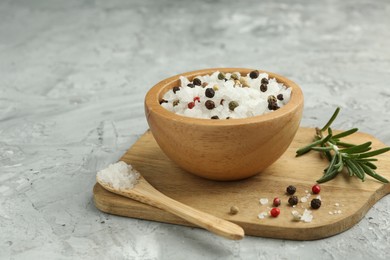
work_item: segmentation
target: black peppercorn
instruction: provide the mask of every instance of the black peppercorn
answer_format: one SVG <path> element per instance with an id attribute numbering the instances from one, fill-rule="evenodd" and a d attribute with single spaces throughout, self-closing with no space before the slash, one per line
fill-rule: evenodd
<path id="1" fill-rule="evenodd" d="M 283 101 L 284 99 L 283 94 L 278 94 L 277 97 L 278 100 Z"/>
<path id="2" fill-rule="evenodd" d="M 321 200 L 316 198 L 312 200 L 311 203 L 311 208 L 316 209 L 320 208 L 321 206 Z"/>
<path id="3" fill-rule="evenodd" d="M 199 78 L 195 78 L 194 80 L 193 78 L 193 84 L 199 86 L 203 85 L 202 84 L 201 80 Z"/>
<path id="4" fill-rule="evenodd" d="M 215 103 L 211 100 L 207 100 L 205 103 L 206 108 L 210 110 L 215 108 Z"/>
<path id="5" fill-rule="evenodd" d="M 292 196 L 288 199 L 288 203 L 292 206 L 299 204 L 298 203 L 298 197 L 296 196 Z"/>
<path id="6" fill-rule="evenodd" d="M 253 70 L 255 71 L 251 71 L 249 75 L 250 77 L 250 78 L 254 79 L 258 78 L 259 74 L 259 71 L 257 70 Z"/>
<path id="7" fill-rule="evenodd" d="M 212 116 L 211 119 L 219 119 L 219 117 L 215 115 L 216 116 Z"/>
<path id="8" fill-rule="evenodd" d="M 267 78 L 262 78 L 261 83 L 261 84 L 265 84 L 265 85 L 269 83 L 269 82 Z"/>
<path id="9" fill-rule="evenodd" d="M 213 98 L 215 94 L 215 92 L 213 88 L 207 88 L 205 91 L 205 93 L 206 97 L 211 98 Z"/>
<path id="10" fill-rule="evenodd" d="M 268 88 L 266 84 L 261 84 L 260 87 L 260 89 L 262 92 L 266 92 Z"/>
<path id="11" fill-rule="evenodd" d="M 180 91 L 180 87 L 177 86 L 173 88 L 173 91 L 175 95 L 177 91 Z"/>
<path id="12" fill-rule="evenodd" d="M 178 105 L 180 102 L 178 99 L 176 100 L 174 100 L 173 103 L 173 107 Z"/>
<path id="13" fill-rule="evenodd" d="M 162 103 L 168 103 L 168 101 L 164 99 L 163 99 L 159 102 L 161 106 Z"/>
<path id="14" fill-rule="evenodd" d="M 195 85 L 191 83 L 190 83 L 186 85 L 189 87 L 192 88 L 196 87 L 195 86 Z"/>
<path id="15" fill-rule="evenodd" d="M 277 104 L 278 103 L 269 103 L 268 105 L 268 109 L 271 110 L 276 110 L 280 108 Z"/>
<path id="16" fill-rule="evenodd" d="M 293 195 L 296 191 L 296 187 L 292 185 L 291 185 L 287 187 L 286 192 L 291 195 Z"/>

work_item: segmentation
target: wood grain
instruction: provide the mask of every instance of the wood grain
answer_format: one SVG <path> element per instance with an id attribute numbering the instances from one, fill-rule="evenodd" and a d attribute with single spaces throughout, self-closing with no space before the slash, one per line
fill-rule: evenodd
<path id="1" fill-rule="evenodd" d="M 306 195 L 305 191 L 309 189 L 322 174 L 322 170 L 328 165 L 326 161 L 313 152 L 297 158 L 295 156 L 296 149 L 309 142 L 314 134 L 314 129 L 306 128 L 300 128 L 292 143 L 280 159 L 261 173 L 253 177 L 241 181 L 221 182 L 207 180 L 188 173 L 181 169 L 166 157 L 157 144 L 149 131 L 144 134 L 126 153 L 121 160 L 133 165 L 156 189 L 169 197 L 195 208 L 240 225 L 245 231 L 245 235 L 298 240 L 311 240 L 324 238 L 343 232 L 356 224 L 377 201 L 390 192 L 390 185 L 381 183 L 369 177 L 363 183 L 356 178 L 352 178 L 342 175 L 329 182 L 321 185 L 322 189 L 321 193 L 322 205 L 320 209 L 312 211 L 314 217 L 312 223 L 294 222 L 291 215 L 292 208 L 286 204 L 288 197 L 285 193 L 285 188 L 289 185 L 295 185 L 297 189 L 296 196 L 301 197 Z M 193 226 L 188 222 L 167 212 L 112 193 L 105 190 L 97 183 L 93 189 L 95 205 L 98 209 L 111 214 L 189 226 Z M 267 217 L 261 220 L 257 217 L 259 213 L 269 210 L 266 206 L 259 203 L 259 198 L 267 198 L 271 201 L 276 195 L 282 199 L 281 214 L 276 218 Z M 370 140 L 374 149 L 386 146 L 370 135 L 362 133 L 357 133 L 346 139 L 350 142 L 361 143 Z M 378 157 L 378 172 L 390 180 L 390 154 L 383 154 Z M 310 200 L 316 196 L 312 195 L 307 203 L 299 203 L 295 210 L 302 211 L 309 207 Z M 235 215 L 230 215 L 229 210 L 232 205 L 239 207 L 240 211 Z M 341 210 L 340 214 L 328 214 L 335 210 Z M 339 207 L 335 207 L 335 203 L 340 203 Z"/>

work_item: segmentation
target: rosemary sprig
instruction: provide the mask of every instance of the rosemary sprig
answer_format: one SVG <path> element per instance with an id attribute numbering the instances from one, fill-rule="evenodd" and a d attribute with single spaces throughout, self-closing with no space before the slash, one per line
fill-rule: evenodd
<path id="1" fill-rule="evenodd" d="M 296 156 L 300 156 L 312 150 L 319 152 L 330 161 L 329 166 L 325 169 L 322 177 L 316 181 L 320 183 L 326 182 L 334 178 L 345 169 L 349 176 L 355 176 L 363 181 L 365 180 L 366 174 L 384 183 L 390 183 L 387 179 L 375 172 L 376 166 L 373 162 L 377 161 L 377 159 L 372 157 L 386 152 L 390 150 L 390 147 L 387 147 L 372 151 L 371 142 L 367 142 L 359 145 L 343 142 L 339 139 L 350 135 L 358 131 L 358 128 L 354 128 L 334 135 L 330 126 L 336 118 L 341 108 L 338 107 L 323 128 L 316 128 L 316 133 L 313 142 L 301 148 L 296 151 Z"/>

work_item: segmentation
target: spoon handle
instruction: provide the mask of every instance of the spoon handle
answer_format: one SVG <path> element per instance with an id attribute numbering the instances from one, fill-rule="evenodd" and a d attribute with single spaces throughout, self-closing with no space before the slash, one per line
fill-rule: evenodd
<path id="1" fill-rule="evenodd" d="M 140 181 L 131 192 L 132 198 L 149 205 L 162 209 L 182 218 L 191 223 L 201 227 L 223 237 L 234 240 L 238 240 L 244 238 L 244 230 L 239 226 L 233 223 L 204 212 L 198 210 L 177 201 L 168 197 L 157 190 L 144 179 L 142 177 Z"/>

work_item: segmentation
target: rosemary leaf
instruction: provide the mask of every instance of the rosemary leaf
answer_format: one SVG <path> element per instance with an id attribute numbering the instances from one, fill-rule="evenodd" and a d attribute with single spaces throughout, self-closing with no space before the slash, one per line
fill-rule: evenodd
<path id="1" fill-rule="evenodd" d="M 331 118 L 329 120 L 321 130 L 322 132 L 326 131 L 333 122 L 337 117 L 338 113 L 339 113 L 340 109 L 341 108 L 337 107 Z"/>
<path id="2" fill-rule="evenodd" d="M 386 152 L 390 151 L 390 147 L 387 147 L 383 148 L 369 152 L 359 154 L 359 158 L 363 158 L 372 157 Z"/>
<path id="3" fill-rule="evenodd" d="M 334 139 L 336 139 L 348 136 L 358 131 L 358 128 L 354 128 L 349 130 L 348 130 L 340 133 L 333 136 Z"/>

